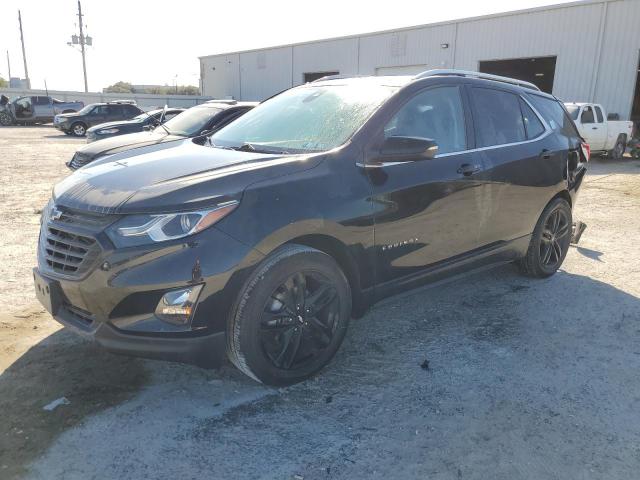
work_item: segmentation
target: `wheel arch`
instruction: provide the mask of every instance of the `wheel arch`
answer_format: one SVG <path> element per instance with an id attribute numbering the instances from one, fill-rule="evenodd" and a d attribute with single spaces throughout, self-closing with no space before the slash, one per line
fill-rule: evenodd
<path id="1" fill-rule="evenodd" d="M 342 242 L 334 237 L 324 234 L 309 234 L 296 237 L 289 240 L 284 244 L 295 244 L 307 246 L 323 252 L 332 257 L 338 264 L 344 273 L 350 286 L 352 298 L 352 315 L 357 318 L 362 316 L 366 310 L 368 303 L 361 287 L 360 276 L 356 261 L 350 253 L 348 247 Z"/>

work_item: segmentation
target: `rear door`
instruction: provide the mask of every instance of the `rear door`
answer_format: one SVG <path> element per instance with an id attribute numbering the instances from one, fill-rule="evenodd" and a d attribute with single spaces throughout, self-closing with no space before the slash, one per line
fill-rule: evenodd
<path id="1" fill-rule="evenodd" d="M 480 178 L 483 186 L 477 192 L 481 203 L 479 237 L 479 245 L 487 247 L 500 247 L 511 241 L 532 233 L 531 219 L 538 209 L 539 199 L 545 197 L 538 187 L 543 187 L 548 169 L 555 165 L 556 157 L 562 154 L 561 150 L 547 144 L 545 140 L 549 132 L 543 121 L 519 94 L 495 87 L 473 86 L 469 88 L 476 136 L 477 154 L 485 169 Z"/>
<path id="2" fill-rule="evenodd" d="M 107 105 L 107 121 L 115 121 L 122 120 L 128 118 L 125 114 L 123 110 L 123 105 Z"/>
<path id="3" fill-rule="evenodd" d="M 477 193 L 482 166 L 476 163 L 474 153 L 469 151 L 470 120 L 462 86 L 457 84 L 432 87 L 419 91 L 398 109 L 386 123 L 365 153 L 365 163 L 361 166 L 372 184 L 372 198 L 375 220 L 375 237 L 377 260 L 377 281 L 383 283 L 416 273 L 436 263 L 467 252 L 476 248 L 481 205 Z M 385 139 L 392 136 L 407 136 L 433 139 L 438 145 L 438 155 L 431 160 L 420 159 L 392 164 L 386 156 L 384 162 L 380 163 L 380 148 Z"/>

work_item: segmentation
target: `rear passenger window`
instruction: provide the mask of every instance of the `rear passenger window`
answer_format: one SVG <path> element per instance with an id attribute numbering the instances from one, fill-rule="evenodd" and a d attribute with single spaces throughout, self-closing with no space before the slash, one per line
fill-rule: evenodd
<path id="1" fill-rule="evenodd" d="M 524 100 L 520 99 L 521 108 L 527 137 L 529 139 L 534 139 L 538 137 L 544 133 L 545 129 L 542 123 L 538 117 L 528 104 Z"/>
<path id="2" fill-rule="evenodd" d="M 508 92 L 485 88 L 471 88 L 471 94 L 475 115 L 475 122 L 478 148 L 520 142 L 526 140 L 526 134 L 518 96 Z"/>
<path id="3" fill-rule="evenodd" d="M 529 99 L 533 106 L 541 115 L 546 122 L 553 131 L 560 131 L 563 135 L 574 137 L 579 136 L 575 124 L 566 112 L 563 106 L 555 99 L 535 94 L 527 94 L 527 98 Z"/>
<path id="4" fill-rule="evenodd" d="M 385 137 L 400 136 L 420 137 L 434 140 L 438 145 L 438 154 L 457 152 L 466 150 L 466 133 L 464 112 L 460 92 L 458 86 L 448 86 L 429 89 L 419 93 L 405 104 L 384 128 Z"/>

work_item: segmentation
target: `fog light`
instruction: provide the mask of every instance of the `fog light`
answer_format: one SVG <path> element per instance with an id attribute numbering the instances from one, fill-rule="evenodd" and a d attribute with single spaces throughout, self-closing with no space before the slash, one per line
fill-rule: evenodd
<path id="1" fill-rule="evenodd" d="M 197 300 L 203 285 L 195 285 L 190 287 L 165 293 L 157 305 L 155 313 L 157 317 L 166 322 L 178 325 L 184 325 L 189 322 L 194 311 Z"/>

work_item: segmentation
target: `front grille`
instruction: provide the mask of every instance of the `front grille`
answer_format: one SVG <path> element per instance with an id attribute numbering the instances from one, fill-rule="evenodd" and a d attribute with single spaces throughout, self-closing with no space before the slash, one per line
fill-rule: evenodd
<path id="1" fill-rule="evenodd" d="M 73 157 L 70 163 L 70 167 L 75 170 L 89 163 L 92 159 L 93 158 L 89 155 L 84 153 L 78 152 L 76 152 Z"/>
<path id="2" fill-rule="evenodd" d="M 48 225 L 45 239 L 46 243 L 44 246 L 45 260 L 48 266 L 56 273 L 77 275 L 83 273 L 97 256 L 99 252 L 99 248 L 96 243 L 95 239 L 85 236 L 74 234 Z"/>
<path id="3" fill-rule="evenodd" d="M 95 264 L 101 252 L 101 248 L 95 237 L 100 232 L 110 223 L 115 220 L 116 217 L 75 212 L 67 209 L 55 208 L 50 202 L 43 213 L 43 221 L 40 238 L 39 259 L 39 266 L 51 273 L 66 277 L 77 278 L 88 272 Z M 51 210 L 55 210 L 55 221 L 51 216 Z"/>

